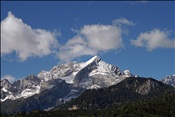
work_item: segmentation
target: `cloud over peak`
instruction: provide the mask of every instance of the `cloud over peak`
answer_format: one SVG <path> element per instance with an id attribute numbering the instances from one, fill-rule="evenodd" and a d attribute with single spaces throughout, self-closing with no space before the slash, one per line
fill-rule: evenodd
<path id="1" fill-rule="evenodd" d="M 57 54 L 58 58 L 63 61 L 69 61 L 75 58 L 80 57 L 86 55 L 95 55 L 97 53 L 93 48 L 89 47 L 88 43 L 84 40 L 83 40 L 81 36 L 78 35 L 76 36 L 71 39 L 69 39 L 67 43 L 59 48 L 59 52 Z"/>
<path id="2" fill-rule="evenodd" d="M 106 52 L 111 50 L 115 50 L 119 49 L 123 47 L 122 36 L 122 29 L 119 27 L 111 25 L 95 24 L 91 24 L 93 25 L 84 25 L 78 32 L 77 36 L 74 37 L 68 41 L 65 45 L 61 47 L 59 53 L 58 52 L 58 56 L 61 60 L 65 60 L 68 61 L 77 57 L 83 56 L 86 55 L 96 55 L 101 52 Z"/>

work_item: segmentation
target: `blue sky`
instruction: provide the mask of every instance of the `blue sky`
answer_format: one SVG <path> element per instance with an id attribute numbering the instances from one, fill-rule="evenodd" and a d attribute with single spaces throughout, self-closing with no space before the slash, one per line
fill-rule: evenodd
<path id="1" fill-rule="evenodd" d="M 173 1 L 165 2 L 117 2 L 118 1 L 109 2 L 105 1 L 101 2 L 72 2 L 68 1 L 64 2 L 42 2 L 22 1 L 14 2 L 10 1 L 6 2 L 4 0 L 1 4 L 1 79 L 6 78 L 13 80 L 21 79 L 31 74 L 37 75 L 41 70 L 50 70 L 55 65 L 71 61 L 77 61 L 81 62 L 86 61 L 96 54 L 105 61 L 109 63 L 117 66 L 122 70 L 129 69 L 133 74 L 137 74 L 144 77 L 152 77 L 157 79 L 161 79 L 167 75 L 175 74 L 175 50 L 174 52 L 175 45 L 174 38 L 175 32 L 174 27 L 175 23 L 174 14 L 175 9 Z"/>

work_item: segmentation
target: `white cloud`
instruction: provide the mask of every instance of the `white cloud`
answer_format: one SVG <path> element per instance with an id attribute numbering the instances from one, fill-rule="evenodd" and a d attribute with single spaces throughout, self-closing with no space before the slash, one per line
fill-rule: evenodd
<path id="1" fill-rule="evenodd" d="M 96 24 L 92 25 L 86 25 L 82 27 L 79 31 L 77 31 L 79 34 L 73 38 L 68 41 L 65 45 L 61 47 L 59 52 L 58 55 L 58 56 L 61 60 L 68 61 L 77 57 L 78 57 L 86 55 L 95 55 L 101 52 L 105 52 L 111 50 L 116 50 L 123 47 L 122 38 L 122 32 L 121 28 L 116 26 L 110 25 L 105 25 Z"/>
<path id="2" fill-rule="evenodd" d="M 13 76 L 9 75 L 6 75 L 2 77 L 1 80 L 6 79 L 11 83 L 12 83 L 16 80 Z"/>
<path id="3" fill-rule="evenodd" d="M 58 43 L 56 39 L 55 38 L 55 31 L 54 33 L 47 31 L 43 29 L 33 29 L 28 25 L 23 22 L 22 19 L 16 17 L 10 12 L 9 11 L 7 18 L 6 18 L 2 21 L 1 22 L 1 56 L 9 54 L 15 51 L 21 61 L 23 61 L 27 59 L 28 57 L 35 56 L 41 57 L 44 56 L 51 54 L 53 52 L 53 48 L 55 48 Z"/>
<path id="4" fill-rule="evenodd" d="M 112 50 L 117 50 L 123 47 L 122 36 L 126 30 L 123 30 L 122 27 L 124 25 L 134 25 L 134 23 L 124 18 L 116 19 L 113 23 L 112 25 L 95 24 L 93 25 L 85 25 L 79 30 L 72 29 L 75 33 L 76 31 L 77 35 L 67 41 L 65 45 L 59 45 L 55 37 L 56 37 L 56 33 L 55 32 L 51 32 L 43 29 L 33 29 L 28 25 L 23 22 L 22 19 L 16 17 L 10 12 L 9 11 L 7 18 L 6 18 L 2 21 L 1 22 L 1 56 L 4 56 L 13 52 L 15 52 L 18 57 L 22 61 L 26 60 L 27 58 L 35 56 L 40 57 L 46 56 L 50 54 L 56 54 L 59 59 L 65 61 L 69 61 L 75 58 L 80 57 L 86 55 L 94 55 L 98 54 L 102 52 L 106 52 Z M 59 49 L 57 53 L 56 49 Z M 122 26 L 120 25 L 123 24 Z"/>
<path id="5" fill-rule="evenodd" d="M 122 47 L 122 40 L 121 36 L 122 32 L 120 28 L 114 26 L 108 25 L 100 25 L 96 24 L 98 25 L 85 25 L 81 30 L 81 34 L 87 39 L 88 45 L 98 51 L 107 51 L 113 49 L 117 49 L 121 47 Z"/>
<path id="6" fill-rule="evenodd" d="M 131 21 L 127 20 L 127 19 L 122 17 L 122 18 L 117 19 L 113 21 L 113 25 L 121 26 L 122 24 L 126 25 L 133 26 L 136 24 Z"/>
<path id="7" fill-rule="evenodd" d="M 169 32 L 165 31 L 161 31 L 160 29 L 155 29 L 147 32 L 141 33 L 140 34 L 137 38 L 136 40 L 131 40 L 132 45 L 134 45 L 138 47 L 146 47 L 148 51 L 150 51 L 156 48 L 175 48 L 175 40 L 173 39 L 171 39 L 167 36 L 169 36 Z"/>

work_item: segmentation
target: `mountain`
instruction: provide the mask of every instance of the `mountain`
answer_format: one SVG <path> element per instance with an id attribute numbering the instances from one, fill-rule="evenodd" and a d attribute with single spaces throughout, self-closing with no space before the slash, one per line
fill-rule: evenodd
<path id="1" fill-rule="evenodd" d="M 173 75 L 167 76 L 161 80 L 163 83 L 170 85 L 174 87 L 175 87 L 175 74 Z"/>
<path id="2" fill-rule="evenodd" d="M 21 111 L 30 111 L 36 109 L 42 110 L 46 110 L 58 105 L 60 105 L 68 101 L 72 98 L 76 98 L 83 92 L 88 89 L 95 89 L 107 87 L 114 85 L 129 77 L 133 76 L 128 70 L 122 71 L 117 67 L 113 65 L 107 63 L 101 60 L 98 56 L 95 56 L 86 62 L 79 63 L 75 62 L 71 62 L 55 66 L 49 71 L 42 70 L 38 75 L 30 75 L 11 84 L 6 79 L 1 81 L 1 113 L 15 113 Z"/>
<path id="3" fill-rule="evenodd" d="M 113 65 L 107 63 L 101 60 L 102 59 L 97 56 L 95 56 L 86 62 L 81 63 L 73 62 L 68 63 L 56 66 L 55 66 L 49 71 L 41 71 L 38 76 L 40 79 L 44 79 L 46 81 L 53 79 L 51 78 L 55 79 L 59 78 L 65 80 L 68 84 L 72 84 L 75 86 L 77 86 L 82 87 L 87 89 L 94 88 L 99 88 L 109 86 L 115 84 L 116 84 L 127 77 L 129 77 L 133 75 L 131 74 L 128 69 L 127 72 L 123 72 L 117 67 Z"/>
<path id="4" fill-rule="evenodd" d="M 10 99 L 14 100 L 22 97 L 26 98 L 31 96 L 35 94 L 38 94 L 40 90 L 40 85 L 38 84 L 42 81 L 38 77 L 34 75 L 31 75 L 23 79 L 17 81 L 12 84 L 9 83 L 8 80 L 5 79 L 1 81 L 1 96 L 2 94 L 1 100 L 2 102 L 8 99 Z"/>
<path id="5" fill-rule="evenodd" d="M 73 99 L 62 106 L 64 107 L 56 107 L 55 110 L 60 108 L 72 110 L 81 109 L 89 110 L 94 109 L 103 109 L 111 107 L 115 105 L 118 106 L 128 103 L 144 99 L 148 99 L 150 98 L 157 97 L 173 93 L 175 93 L 175 89 L 171 86 L 165 84 L 161 82 L 151 78 L 139 78 L 131 77 L 122 81 L 116 85 L 111 86 L 109 87 L 97 89 L 91 89 L 87 90 L 80 95 L 80 96 L 75 99 Z"/>

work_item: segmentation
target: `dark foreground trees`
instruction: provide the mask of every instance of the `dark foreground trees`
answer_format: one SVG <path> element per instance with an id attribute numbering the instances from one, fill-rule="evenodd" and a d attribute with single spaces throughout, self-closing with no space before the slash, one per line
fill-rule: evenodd
<path id="1" fill-rule="evenodd" d="M 24 112 L 17 113 L 16 115 L 1 115 L 1 117 L 175 117 L 175 93 L 164 96 L 158 97 L 157 97 L 147 100 L 142 100 L 118 106 L 114 106 L 110 108 L 98 110 L 71 110 L 73 111 L 64 110 L 48 111 L 48 112 L 36 110 L 28 113 Z"/>

